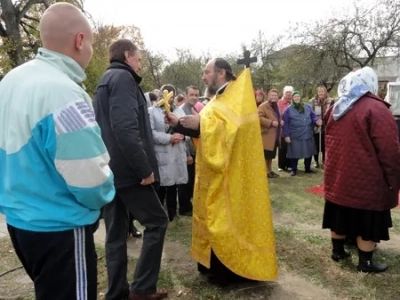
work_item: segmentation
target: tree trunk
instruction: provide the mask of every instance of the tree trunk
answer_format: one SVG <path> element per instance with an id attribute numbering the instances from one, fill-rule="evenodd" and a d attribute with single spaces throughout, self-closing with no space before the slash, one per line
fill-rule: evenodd
<path id="1" fill-rule="evenodd" d="M 4 37 L 9 45 L 9 50 L 6 51 L 10 59 L 13 68 L 23 63 L 23 49 L 21 36 L 20 32 L 19 21 L 19 12 L 13 4 L 11 0 L 0 0 L 0 4 L 2 8 L 1 18 L 4 22 L 6 30 L 6 36 Z"/>

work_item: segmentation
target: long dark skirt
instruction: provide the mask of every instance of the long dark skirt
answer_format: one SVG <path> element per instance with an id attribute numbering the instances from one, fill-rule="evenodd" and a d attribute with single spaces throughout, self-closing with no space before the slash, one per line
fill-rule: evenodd
<path id="1" fill-rule="evenodd" d="M 253 281 L 249 279 L 243 277 L 236 274 L 227 268 L 218 258 L 212 250 L 211 252 L 211 256 L 210 269 L 208 269 L 204 266 L 198 263 L 198 270 L 199 272 L 209 276 L 209 281 L 215 284 L 224 286 L 227 285 Z"/>
<path id="2" fill-rule="evenodd" d="M 361 236 L 362 239 L 366 241 L 372 241 L 378 243 L 382 240 L 386 241 L 389 240 L 389 228 L 392 228 L 391 210 L 379 211 L 364 210 L 341 206 L 326 200 L 324 210 L 322 227 L 325 229 L 329 229 L 339 235 L 345 235 L 351 237 Z"/>

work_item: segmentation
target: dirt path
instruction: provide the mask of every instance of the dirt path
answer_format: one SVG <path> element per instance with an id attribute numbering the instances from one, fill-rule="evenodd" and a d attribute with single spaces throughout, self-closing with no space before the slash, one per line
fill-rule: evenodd
<path id="1" fill-rule="evenodd" d="M 244 299 L 253 300 L 257 299 L 290 300 L 303 300 L 338 299 L 331 295 L 329 291 L 298 275 L 288 272 L 280 267 L 278 282 L 253 285 L 243 286 L 225 291 L 226 296 L 222 299 L 232 300 L 237 299 Z M 200 279 L 197 272 L 196 265 L 190 257 L 189 249 L 178 242 L 166 241 L 162 260 L 163 268 L 178 276 L 171 276 L 173 281 L 174 291 L 170 291 L 170 295 L 169 300 L 193 300 L 194 296 L 181 280 L 182 278 L 186 278 L 186 286 L 188 278 L 196 284 Z M 0 284 L 1 290 L 6 290 L 4 285 L 7 284 L 7 293 L 0 293 L 0 300 L 5 299 L 22 299 L 21 296 L 33 291 L 33 284 L 23 270 L 19 270 L 9 275 L 0 280 Z M 128 242 L 128 255 L 133 258 L 138 258 L 139 256 L 142 243 L 141 239 L 130 238 Z M 95 242 L 104 246 L 105 231 L 103 222 L 95 235 Z M 11 284 L 14 288 L 10 290 L 10 280 L 15 284 Z M 4 281 L 7 277 L 7 282 Z"/>
<path id="2" fill-rule="evenodd" d="M 258 285 L 254 285 L 231 290 L 227 299 L 231 298 L 233 300 L 243 296 L 247 299 L 300 300 L 313 299 L 317 300 L 324 299 L 338 299 L 331 295 L 329 291 L 320 287 L 298 275 L 287 272 L 286 270 L 280 269 L 279 274 L 279 278 L 277 282 Z M 196 265 L 190 257 L 189 249 L 178 242 L 166 241 L 164 248 L 162 263 L 164 268 L 176 274 L 182 275 L 179 277 L 192 276 L 197 273 Z M 193 299 L 193 296 L 183 288 L 183 284 L 179 281 L 178 277 L 174 278 L 175 293 L 170 294 L 169 299 L 182 299 L 186 300 Z M 135 259 L 139 257 L 142 241 L 141 239 L 130 238 L 128 244 L 128 255 Z M 97 242 L 104 245 L 104 226 L 102 223 L 95 236 Z"/>
<path id="3" fill-rule="evenodd" d="M 274 225 L 277 226 L 290 227 L 297 231 L 301 231 L 325 237 L 328 239 L 330 238 L 330 231 L 325 229 L 321 229 L 321 226 L 316 225 L 312 225 L 301 223 L 296 222 L 290 215 L 281 214 L 275 216 L 274 221 Z M 380 249 L 384 249 L 398 251 L 400 243 L 400 235 L 395 233 L 391 229 L 390 234 L 390 241 L 383 241 L 377 245 Z"/>

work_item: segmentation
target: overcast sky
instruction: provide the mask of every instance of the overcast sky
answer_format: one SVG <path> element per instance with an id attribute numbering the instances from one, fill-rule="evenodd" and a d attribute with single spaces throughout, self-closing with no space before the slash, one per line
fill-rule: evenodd
<path id="1" fill-rule="evenodd" d="M 108 0 L 85 0 L 85 8 L 96 20 L 100 20 L 106 24 L 125 25 L 133 24 L 141 29 L 145 44 L 151 49 L 163 53 L 172 58 L 175 48 L 189 48 L 196 54 L 209 51 L 213 56 L 241 51 L 241 44 L 245 43 L 249 45 L 261 29 L 267 37 L 270 37 L 287 33 L 290 26 L 300 22 L 310 22 L 329 16 L 332 9 L 345 12 L 352 8 L 352 0 L 274 0 L 270 1 L 262 0 L 231 1 L 226 0 Z M 359 0 L 367 5 L 374 0 Z"/>

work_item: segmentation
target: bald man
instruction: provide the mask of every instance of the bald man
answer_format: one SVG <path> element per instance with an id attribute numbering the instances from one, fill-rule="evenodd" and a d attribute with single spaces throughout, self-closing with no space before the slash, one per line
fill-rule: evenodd
<path id="1" fill-rule="evenodd" d="M 57 3 L 47 9 L 40 22 L 40 33 L 43 44 L 34 59 L 16 68 L 7 74 L 0 84 L 0 213 L 5 214 L 9 232 L 15 251 L 28 274 L 34 283 L 36 300 L 93 300 L 97 299 L 97 261 L 93 236 L 102 207 L 113 199 L 115 192 L 112 173 L 108 167 L 109 157 L 96 122 L 90 98 L 80 85 L 87 78 L 84 71 L 92 56 L 92 33 L 88 20 L 76 7 L 66 3 Z"/>

